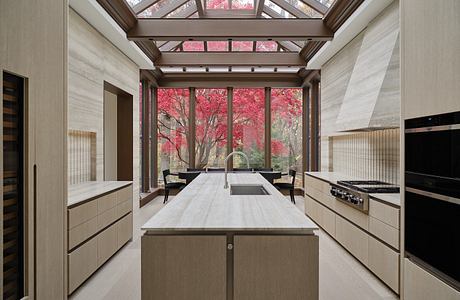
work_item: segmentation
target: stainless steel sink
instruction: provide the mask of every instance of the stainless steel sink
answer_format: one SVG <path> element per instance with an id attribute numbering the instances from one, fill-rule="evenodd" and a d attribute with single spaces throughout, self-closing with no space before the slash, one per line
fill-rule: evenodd
<path id="1" fill-rule="evenodd" d="M 270 195 L 270 193 L 265 189 L 263 185 L 257 184 L 231 184 L 230 187 L 230 195 Z"/>

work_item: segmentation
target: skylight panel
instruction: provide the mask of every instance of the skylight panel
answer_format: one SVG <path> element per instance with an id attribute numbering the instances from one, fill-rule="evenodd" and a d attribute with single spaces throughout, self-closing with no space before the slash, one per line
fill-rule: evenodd
<path id="1" fill-rule="evenodd" d="M 206 0 L 206 9 L 230 9 L 228 0 Z"/>
<path id="2" fill-rule="evenodd" d="M 254 8 L 254 1 L 252 0 L 232 0 L 231 5 L 231 9 L 246 9 L 253 10 Z"/>
<path id="3" fill-rule="evenodd" d="M 257 41 L 256 46 L 256 51 L 259 52 L 273 52 L 278 50 L 278 43 L 277 43 L 274 41 Z"/>
<path id="4" fill-rule="evenodd" d="M 251 41 L 233 41 L 232 44 L 232 51 L 253 51 L 253 42 Z"/>
<path id="5" fill-rule="evenodd" d="M 266 6 L 271 9 L 277 14 L 280 15 L 277 17 L 282 18 L 297 18 L 274 3 L 270 1 L 265 1 L 265 6 Z"/>
<path id="6" fill-rule="evenodd" d="M 192 52 L 203 52 L 204 50 L 204 42 L 202 41 L 185 41 L 182 45 L 183 51 Z"/>
<path id="7" fill-rule="evenodd" d="M 303 2 L 299 0 L 295 0 L 297 1 L 290 2 L 291 4 L 311 18 L 322 18 L 323 16 L 318 12 Z"/>
<path id="8" fill-rule="evenodd" d="M 207 50 L 211 52 L 220 51 L 228 51 L 228 42 L 226 41 L 208 41 L 207 44 Z"/>
<path id="9" fill-rule="evenodd" d="M 163 7 L 176 0 L 161 0 L 159 1 L 142 12 L 138 15 L 138 17 L 143 18 L 148 18 L 152 16 L 152 15 Z"/>

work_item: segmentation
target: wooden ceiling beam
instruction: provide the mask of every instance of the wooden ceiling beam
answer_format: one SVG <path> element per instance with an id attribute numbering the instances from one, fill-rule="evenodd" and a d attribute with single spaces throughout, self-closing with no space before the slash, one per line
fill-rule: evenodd
<path id="1" fill-rule="evenodd" d="M 265 4 L 265 0 L 256 0 L 256 17 L 258 18 L 262 17 L 262 13 L 264 9 Z"/>
<path id="2" fill-rule="evenodd" d="M 319 50 L 325 43 L 324 41 L 309 41 L 302 49 L 299 54 L 301 58 L 308 62 Z"/>
<path id="3" fill-rule="evenodd" d="M 210 66 L 305 66 L 306 62 L 296 53 L 280 52 L 170 52 L 166 53 L 162 53 L 161 57 L 154 64 L 159 67 L 164 66 L 181 66 L 193 67 Z"/>
<path id="4" fill-rule="evenodd" d="M 331 40 L 333 36 L 332 31 L 325 25 L 321 19 L 215 19 L 152 19 L 139 19 L 136 25 L 127 34 L 129 40 L 143 40 L 147 39 L 164 41 L 168 40 L 172 41 L 199 40 L 213 40 L 220 41 L 224 39 L 243 40 L 319 40 L 324 41 Z"/>
<path id="5" fill-rule="evenodd" d="M 200 0 L 195 0 L 195 4 L 198 12 L 198 15 L 201 19 L 204 15 L 204 11 L 203 2 Z"/>
<path id="6" fill-rule="evenodd" d="M 166 73 L 158 82 L 159 87 L 182 87 L 186 86 L 213 87 L 224 87 L 228 86 L 249 87 L 301 87 L 302 79 L 296 74 L 272 73 L 257 73 L 253 72 L 245 73 L 228 72 L 224 73 L 201 73 L 197 74 L 180 72 L 181 73 Z"/>
<path id="7" fill-rule="evenodd" d="M 326 13 L 323 19 L 329 28 L 336 32 L 340 27 L 356 10 L 365 0 L 336 0 Z"/>
<path id="8" fill-rule="evenodd" d="M 136 15 L 129 5 L 123 0 L 96 0 L 107 12 L 122 29 L 126 32 L 135 26 L 137 22 L 137 18 Z"/>

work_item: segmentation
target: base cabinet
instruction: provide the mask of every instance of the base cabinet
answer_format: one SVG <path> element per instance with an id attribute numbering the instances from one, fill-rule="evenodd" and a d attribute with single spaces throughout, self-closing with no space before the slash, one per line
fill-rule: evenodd
<path id="1" fill-rule="evenodd" d="M 141 262 L 142 278 L 142 300 L 158 299 L 179 300 L 272 300 L 283 299 L 318 300 L 319 240 L 315 235 L 210 235 L 155 235 L 147 233 L 142 238 Z"/>
<path id="2" fill-rule="evenodd" d="M 319 252 L 318 236 L 235 236 L 234 241 L 234 300 L 298 299 L 299 300 L 318 299 L 318 279 L 319 267 L 318 260 Z"/>
<path id="3" fill-rule="evenodd" d="M 437 278 L 415 264 L 405 257 L 404 262 L 404 300 L 430 300 L 434 299 L 451 300 L 456 300 L 460 299 L 460 292 L 456 290 Z"/>

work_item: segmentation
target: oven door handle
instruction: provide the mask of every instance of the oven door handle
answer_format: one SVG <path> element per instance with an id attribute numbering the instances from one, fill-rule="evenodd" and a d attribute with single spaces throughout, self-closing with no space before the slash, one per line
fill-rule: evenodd
<path id="1" fill-rule="evenodd" d="M 454 124 L 450 125 L 432 126 L 427 127 L 405 129 L 405 133 L 413 133 L 432 132 L 445 131 L 456 130 L 460 130 L 460 124 Z"/>
<path id="2" fill-rule="evenodd" d="M 412 193 L 428 197 L 447 202 L 455 204 L 460 205 L 460 199 L 458 198 L 448 196 L 430 192 L 412 188 L 408 187 L 406 187 L 405 190 Z"/>

